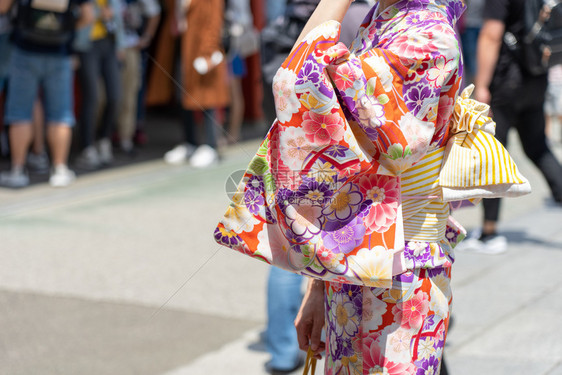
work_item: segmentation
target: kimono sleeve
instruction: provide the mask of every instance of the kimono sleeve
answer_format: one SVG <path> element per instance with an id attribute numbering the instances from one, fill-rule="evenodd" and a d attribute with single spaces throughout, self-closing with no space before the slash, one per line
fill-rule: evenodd
<path id="1" fill-rule="evenodd" d="M 360 148 L 368 151 L 366 156 L 379 164 L 377 173 L 394 176 L 398 176 L 423 157 L 439 131 L 443 140 L 459 84 L 460 49 L 452 27 L 439 22 L 419 29 L 413 27 L 402 31 L 383 43 L 381 47 L 349 50 L 346 46 L 331 39 L 332 45 L 327 48 L 323 47 L 330 41 L 325 29 L 339 30 L 339 23 L 333 21 L 323 24 L 325 38 L 321 48 L 308 52 L 315 62 L 325 62 L 325 69 L 320 71 L 320 79 L 330 82 L 330 87 L 323 88 L 328 92 L 333 89 L 346 119 L 353 128 L 356 124 L 367 137 L 357 137 L 361 141 L 368 139 L 369 145 L 365 144 Z M 332 102 L 325 102 L 326 106 L 319 106 L 314 102 L 304 100 L 311 112 L 321 112 L 328 106 L 338 106 Z M 308 79 L 306 60 L 304 60 L 300 74 Z M 373 36 L 369 36 L 365 44 L 373 44 Z M 311 99 L 316 100 L 316 95 L 311 95 Z M 307 37 L 314 39 L 312 33 Z"/>

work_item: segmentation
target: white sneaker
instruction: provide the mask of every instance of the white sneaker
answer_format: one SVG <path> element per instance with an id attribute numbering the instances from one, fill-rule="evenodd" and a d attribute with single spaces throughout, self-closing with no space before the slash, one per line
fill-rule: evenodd
<path id="1" fill-rule="evenodd" d="M 65 187 L 71 184 L 76 178 L 75 173 L 69 169 L 66 165 L 62 164 L 53 168 L 49 180 L 50 185 L 53 187 Z"/>
<path id="2" fill-rule="evenodd" d="M 9 171 L 0 173 L 0 185 L 13 188 L 19 188 L 28 186 L 30 182 L 29 177 L 21 168 L 13 168 Z"/>
<path id="3" fill-rule="evenodd" d="M 507 251 L 508 247 L 508 243 L 506 237 L 496 234 L 492 236 L 488 237 L 483 240 L 478 239 L 480 236 L 477 231 L 468 238 L 463 241 L 455 247 L 455 251 L 479 253 L 481 254 L 494 255 L 501 254 Z"/>
<path id="4" fill-rule="evenodd" d="M 122 139 L 120 142 L 120 147 L 122 151 L 128 154 L 132 153 L 134 150 L 134 145 L 132 140 L 128 139 Z"/>
<path id="5" fill-rule="evenodd" d="M 168 164 L 178 165 L 183 163 L 190 157 L 194 154 L 195 148 L 193 145 L 186 143 L 178 145 L 171 150 L 165 153 L 164 158 L 165 162 L 170 163 Z"/>
<path id="6" fill-rule="evenodd" d="M 101 163 L 101 164 L 108 165 L 112 163 L 113 161 L 113 154 L 112 145 L 110 139 L 106 138 L 102 138 L 104 139 L 99 140 L 97 145 L 98 147 L 99 155 L 99 159 Z"/>
<path id="7" fill-rule="evenodd" d="M 101 162 L 99 154 L 97 150 L 94 146 L 87 146 L 81 153 L 76 160 L 76 164 L 79 168 L 91 170 L 101 167 Z"/>
<path id="8" fill-rule="evenodd" d="M 202 145 L 197 148 L 193 154 L 190 159 L 190 165 L 196 168 L 204 168 L 213 165 L 217 164 L 219 159 L 217 151 L 213 148 L 207 145 Z"/>
<path id="9" fill-rule="evenodd" d="M 44 152 L 37 154 L 30 152 L 27 157 L 27 167 L 29 171 L 42 174 L 49 172 L 49 159 L 45 151 Z"/>

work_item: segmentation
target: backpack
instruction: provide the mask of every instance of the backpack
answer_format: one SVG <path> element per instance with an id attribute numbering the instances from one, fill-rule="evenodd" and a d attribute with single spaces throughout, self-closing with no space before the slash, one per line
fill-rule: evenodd
<path id="1" fill-rule="evenodd" d="M 562 63 L 562 0 L 525 0 L 524 11 L 524 18 L 521 24 L 522 32 L 518 33 L 509 31 L 504 34 L 504 42 L 515 55 L 520 64 L 525 71 L 534 76 L 545 74 L 548 72 L 549 67 Z M 546 10 L 550 9 L 546 17 L 541 19 L 541 10 Z M 519 40 L 515 35 L 520 35 Z"/>
<path id="2" fill-rule="evenodd" d="M 71 41 L 74 34 L 75 26 L 78 15 L 78 7 L 74 6 L 72 0 L 19 0 L 17 14 L 15 25 L 17 31 L 23 41 L 39 45 L 51 47 L 63 46 Z"/>

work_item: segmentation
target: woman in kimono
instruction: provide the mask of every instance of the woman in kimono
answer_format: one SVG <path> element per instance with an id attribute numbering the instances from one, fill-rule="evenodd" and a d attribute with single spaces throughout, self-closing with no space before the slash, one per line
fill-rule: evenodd
<path id="1" fill-rule="evenodd" d="M 349 239 L 358 233 L 363 236 L 384 232 L 399 215 L 400 200 L 403 219 L 405 248 L 401 256 L 405 272 L 393 274 L 391 287 L 355 285 L 343 282 L 311 279 L 300 311 L 295 323 L 301 349 L 312 349 L 318 359 L 322 351 L 326 351 L 326 374 L 438 374 L 449 321 L 449 306 L 451 302 L 450 273 L 453 257 L 447 234 L 448 205 L 437 198 L 438 175 L 449 133 L 448 125 L 458 93 L 462 71 L 460 50 L 453 26 L 465 8 L 461 0 L 380 0 L 369 13 L 350 48 L 336 44 L 339 25 L 349 6 L 351 0 L 322 0 L 306 26 L 293 51 L 332 41 L 333 47 L 312 52 L 327 56 L 327 68 L 347 120 L 361 129 L 375 147 L 370 150 L 365 146 L 359 147 L 366 155 L 359 155 L 378 167 L 375 173 L 365 174 L 354 182 L 363 203 L 370 199 L 371 208 L 365 212 L 351 208 L 336 218 L 341 222 L 348 213 L 362 222 L 351 231 L 341 232 L 339 236 L 323 237 L 323 248 L 336 253 L 344 247 Z M 343 136 L 325 118 L 317 127 L 311 115 L 305 115 L 304 130 L 314 134 L 309 140 L 336 139 Z M 275 88 L 281 84 L 279 79 L 274 84 L 279 120 L 282 124 L 292 110 L 291 101 Z M 297 86 L 302 80 L 302 71 L 310 69 L 305 62 L 297 73 Z M 349 193 L 345 199 L 333 199 L 333 206 L 356 198 Z M 321 330 L 326 328 L 326 343 L 321 342 Z M 363 241 L 356 235 L 356 245 Z M 373 264 L 365 264 L 361 267 L 369 268 Z"/>
<path id="2" fill-rule="evenodd" d="M 487 115 L 489 106 L 470 99 L 471 86 L 458 96 L 462 73 L 460 47 L 453 27 L 465 8 L 461 0 L 380 0 L 368 14 L 350 48 L 338 42 L 341 21 L 352 0 L 321 0 L 296 44 L 272 81 L 277 118 L 255 155 L 214 234 L 217 242 L 240 252 L 291 271 L 312 277 L 296 321 L 299 346 L 319 358 L 322 351 L 326 352 L 326 374 L 439 374 L 450 315 L 452 248 L 466 233 L 449 217 L 449 201 L 488 197 L 517 196 L 529 193 L 531 187 L 501 144 L 493 137 L 495 125 Z M 326 344 L 320 342 L 322 328 L 326 328 Z"/>

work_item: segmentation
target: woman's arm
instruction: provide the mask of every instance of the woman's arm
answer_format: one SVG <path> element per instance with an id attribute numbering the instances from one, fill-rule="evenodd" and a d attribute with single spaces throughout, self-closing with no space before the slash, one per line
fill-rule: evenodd
<path id="1" fill-rule="evenodd" d="M 477 47 L 477 73 L 475 79 L 475 99 L 482 102 L 489 104 L 491 99 L 489 88 L 498 59 L 505 30 L 505 25 L 502 21 L 496 20 L 486 20 L 481 30 Z"/>
<path id="2" fill-rule="evenodd" d="M 293 50 L 298 46 L 309 32 L 316 27 L 327 21 L 334 20 L 341 23 L 350 5 L 355 0 L 321 0 L 317 7 L 301 32 L 294 45 Z"/>
<path id="3" fill-rule="evenodd" d="M 13 3 L 13 0 L 0 0 L 0 14 L 4 14 L 8 12 Z"/>
<path id="4" fill-rule="evenodd" d="M 313 350 L 317 359 L 321 358 L 321 352 L 325 349 L 325 345 L 321 340 L 321 335 L 325 320 L 324 293 L 324 282 L 320 280 L 310 279 L 307 290 L 295 321 L 295 325 L 297 332 L 298 343 L 301 350 L 307 351 L 309 347 Z"/>

